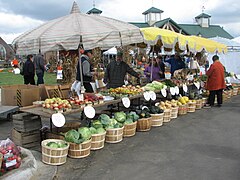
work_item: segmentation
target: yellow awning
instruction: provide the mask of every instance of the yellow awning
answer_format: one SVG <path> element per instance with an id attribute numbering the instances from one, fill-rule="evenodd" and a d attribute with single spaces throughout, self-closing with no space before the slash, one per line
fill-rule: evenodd
<path id="1" fill-rule="evenodd" d="M 183 51 L 187 49 L 192 52 L 199 52 L 203 50 L 203 49 L 210 53 L 220 52 L 227 52 L 227 46 L 223 44 L 216 42 L 212 40 L 196 36 L 188 36 L 168 30 L 155 27 L 149 27 L 147 28 L 142 28 L 140 29 L 144 38 L 144 43 L 151 45 L 155 45 L 159 44 L 166 48 L 171 48 L 171 49 L 175 48 L 175 46 L 178 42 L 178 45 L 179 49 Z"/>

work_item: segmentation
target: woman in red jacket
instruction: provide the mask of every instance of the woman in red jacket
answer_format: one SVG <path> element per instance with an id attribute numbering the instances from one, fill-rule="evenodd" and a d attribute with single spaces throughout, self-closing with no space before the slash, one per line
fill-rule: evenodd
<path id="1" fill-rule="evenodd" d="M 224 68 L 220 61 L 219 62 L 219 57 L 216 55 L 215 54 L 212 58 L 213 62 L 206 74 L 208 77 L 207 83 L 207 87 L 206 87 L 210 92 L 208 100 L 208 106 L 213 106 L 214 104 L 215 99 L 215 95 L 217 95 L 217 99 L 218 107 L 221 107 L 222 103 L 222 97 L 223 89 L 227 86 L 225 85 L 224 72 Z"/>

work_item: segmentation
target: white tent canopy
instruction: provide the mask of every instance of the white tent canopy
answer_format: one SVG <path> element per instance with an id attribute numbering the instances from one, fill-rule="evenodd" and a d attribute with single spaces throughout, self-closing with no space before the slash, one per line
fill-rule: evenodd
<path id="1" fill-rule="evenodd" d="M 235 38 L 234 37 L 233 41 L 240 43 L 240 36 Z"/>
<path id="2" fill-rule="evenodd" d="M 13 45 L 16 49 L 18 54 L 37 54 L 39 51 L 44 52 L 56 50 L 75 50 L 78 48 L 79 44 L 83 45 L 85 49 L 92 49 L 98 47 L 104 49 L 108 49 L 114 46 L 122 46 L 137 43 L 143 42 L 143 38 L 138 27 L 121 21 L 106 17 L 100 16 L 89 15 L 81 13 L 75 1 L 73 4 L 72 10 L 70 14 L 50 21 L 30 31 L 23 34 L 18 37 L 13 41 Z"/>
<path id="3" fill-rule="evenodd" d="M 116 55 L 117 53 L 117 49 L 114 47 L 111 48 L 106 51 L 102 53 L 105 55 Z"/>
<path id="4" fill-rule="evenodd" d="M 235 46 L 239 46 L 240 48 L 240 40 L 239 38 L 239 43 L 236 41 L 229 39 L 221 37 L 213 37 L 215 38 L 210 38 L 210 39 L 220 43 L 224 44 L 229 47 Z"/>

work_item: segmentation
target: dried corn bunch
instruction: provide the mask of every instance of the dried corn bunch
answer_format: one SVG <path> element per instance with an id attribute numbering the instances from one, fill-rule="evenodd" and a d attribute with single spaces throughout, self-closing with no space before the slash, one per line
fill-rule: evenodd
<path id="1" fill-rule="evenodd" d="M 75 80 L 76 76 L 76 69 L 78 60 L 78 56 L 75 54 L 71 54 L 71 56 L 68 52 L 66 55 L 62 57 L 63 63 L 63 82 L 66 83 L 71 83 Z"/>
<path id="2" fill-rule="evenodd" d="M 129 52 L 130 52 L 131 49 L 130 46 L 124 46 L 123 49 L 123 59 L 126 63 L 130 65 L 132 60 L 132 57 Z"/>
<path id="3" fill-rule="evenodd" d="M 94 68 L 97 68 L 98 63 L 102 62 L 101 61 L 101 49 L 99 48 L 94 48 L 92 51 L 93 58 L 89 60 L 91 61 L 89 62 L 92 62 Z"/>

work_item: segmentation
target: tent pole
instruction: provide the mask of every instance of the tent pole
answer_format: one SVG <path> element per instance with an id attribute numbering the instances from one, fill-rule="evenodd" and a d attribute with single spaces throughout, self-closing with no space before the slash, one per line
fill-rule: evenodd
<path id="1" fill-rule="evenodd" d="M 80 74 L 81 88 L 83 85 L 83 76 L 82 72 L 83 72 L 82 68 L 81 55 L 82 55 L 80 51 L 80 47 L 82 44 L 82 36 L 80 36 L 80 45 L 78 49 L 79 57 L 79 62 Z"/>
<path id="2" fill-rule="evenodd" d="M 152 81 L 153 71 L 153 65 L 154 51 L 154 45 L 152 50 L 153 50 L 151 61 L 151 72 L 150 81 Z"/>

